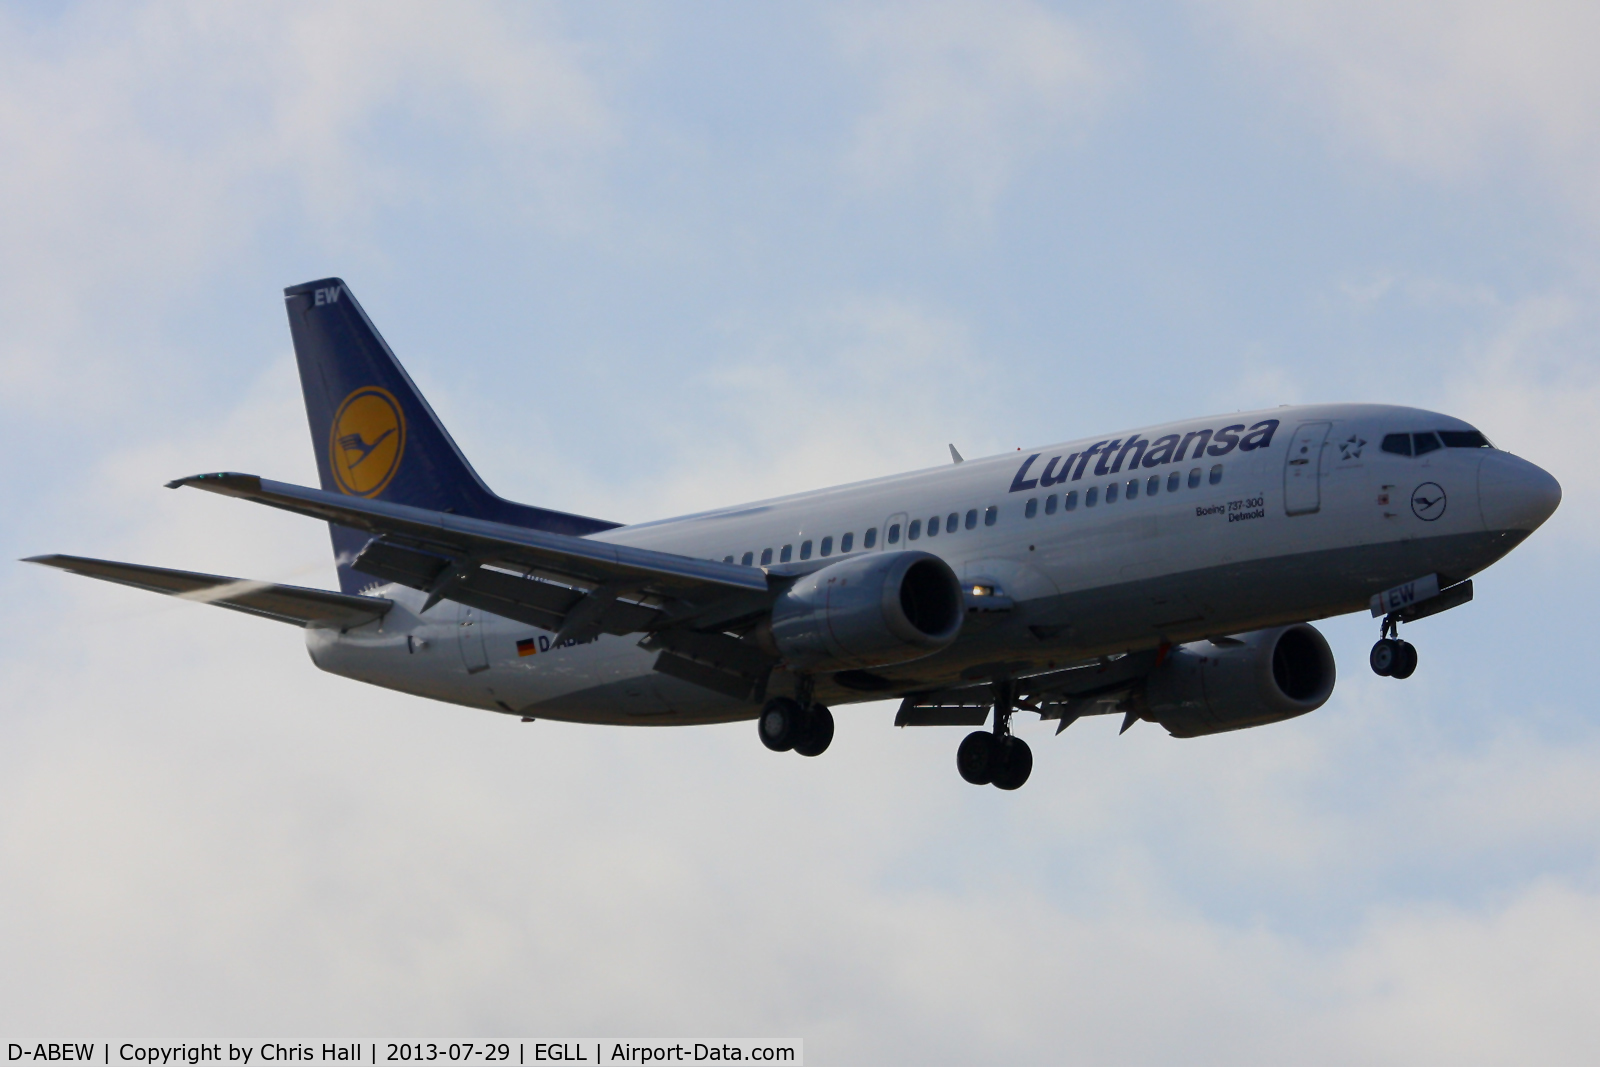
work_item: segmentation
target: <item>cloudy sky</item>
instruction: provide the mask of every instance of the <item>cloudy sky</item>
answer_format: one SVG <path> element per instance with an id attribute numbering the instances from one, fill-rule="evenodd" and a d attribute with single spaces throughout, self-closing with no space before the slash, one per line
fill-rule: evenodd
<path id="1" fill-rule="evenodd" d="M 491 486 L 511 498 L 628 522 L 940 463 L 950 441 L 969 456 L 1197 414 L 1308 400 L 1384 400 L 1450 411 L 1558 475 L 1567 499 L 1546 528 L 1479 580 L 1476 603 L 1412 628 L 1422 667 L 1404 684 L 1368 673 L 1369 618 L 1326 622 L 1343 674 L 1330 704 L 1306 719 L 1234 735 L 1178 742 L 1155 726 L 1083 721 L 1061 736 L 1022 721 L 1037 767 L 1021 793 L 969 788 L 954 773 L 955 730 L 895 731 L 888 703 L 841 709 L 833 749 L 817 761 L 772 756 L 748 724 L 663 731 L 527 724 L 367 688 L 314 670 L 294 629 L 11 563 L 0 569 L 0 1028 L 8 1040 L 691 1034 L 803 1037 L 813 1063 L 1593 1063 L 1600 1046 L 1600 720 L 1588 671 L 1600 570 L 1594 423 L 1600 397 L 1600 9 L 1571 1 L 1302 0 L 1052 4 L 691 4 L 0 4 L 0 402 L 6 558 L 65 551 L 313 585 L 334 584 L 325 534 L 316 524 L 160 483 L 206 469 L 315 481 L 279 290 L 334 273 L 346 278 Z"/>

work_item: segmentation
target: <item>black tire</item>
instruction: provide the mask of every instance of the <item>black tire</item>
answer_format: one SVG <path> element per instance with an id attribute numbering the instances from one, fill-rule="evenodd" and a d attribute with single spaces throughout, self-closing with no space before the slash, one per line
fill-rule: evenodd
<path id="1" fill-rule="evenodd" d="M 804 710 L 799 703 L 791 699 L 779 697 L 766 702 L 758 719 L 758 733 L 763 744 L 772 751 L 781 752 L 791 750 L 803 734 L 806 722 Z"/>
<path id="2" fill-rule="evenodd" d="M 815 757 L 825 752 L 831 743 L 834 733 L 834 720 L 830 710 L 825 705 L 813 704 L 806 717 L 805 727 L 793 745 L 794 751 L 805 757 Z"/>
<path id="3" fill-rule="evenodd" d="M 1369 655 L 1369 664 L 1374 673 L 1380 676 L 1391 676 L 1399 661 L 1399 641 L 1386 638 L 1380 640 L 1374 644 Z"/>
<path id="4" fill-rule="evenodd" d="M 1397 662 L 1390 675 L 1397 679 L 1407 679 L 1415 672 L 1418 662 L 1418 655 L 1414 646 L 1407 642 L 1400 641 Z"/>
<path id="5" fill-rule="evenodd" d="M 998 788 L 1004 790 L 1015 790 L 1025 784 L 1031 774 L 1033 760 L 1030 747 L 1022 739 L 1012 736 L 1005 737 L 1000 745 L 1001 761 L 993 777 L 993 784 Z"/>
<path id="6" fill-rule="evenodd" d="M 977 731 L 968 735 L 959 746 L 957 756 L 958 771 L 963 779 L 971 784 L 980 786 L 992 783 L 998 760 L 999 746 L 994 735 L 986 731 Z"/>

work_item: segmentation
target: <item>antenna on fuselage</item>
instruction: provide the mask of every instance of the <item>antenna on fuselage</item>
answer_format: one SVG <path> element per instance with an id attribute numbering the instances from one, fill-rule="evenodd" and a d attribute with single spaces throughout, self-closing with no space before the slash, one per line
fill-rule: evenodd
<path id="1" fill-rule="evenodd" d="M 952 442 L 951 442 L 948 446 L 952 459 L 955 464 L 960 464 L 965 461 Z"/>

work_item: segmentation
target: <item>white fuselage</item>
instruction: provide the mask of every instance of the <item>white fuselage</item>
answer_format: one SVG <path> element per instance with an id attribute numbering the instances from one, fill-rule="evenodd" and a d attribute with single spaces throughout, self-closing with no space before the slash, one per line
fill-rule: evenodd
<path id="1" fill-rule="evenodd" d="M 817 699 L 836 704 L 1055 668 L 1094 657 L 1361 610 L 1378 591 L 1433 573 L 1456 582 L 1492 564 L 1539 523 L 1553 480 L 1539 468 L 1493 448 L 1449 447 L 1412 457 L 1379 450 L 1387 434 L 1472 429 L 1455 418 L 1408 407 L 1343 404 L 1279 408 L 1143 428 L 599 533 L 593 539 L 702 558 L 747 562 L 780 575 L 804 573 L 850 555 L 914 548 L 943 557 L 972 592 L 961 637 L 946 651 L 882 671 L 818 676 Z M 320 668 L 387 687 L 496 711 L 577 721 L 668 725 L 755 717 L 758 708 L 653 671 L 656 654 L 640 648 L 637 634 L 553 649 L 550 632 L 445 601 L 419 616 L 423 594 L 394 584 L 366 590 L 396 602 L 385 619 L 347 631 L 308 629 L 308 648 Z M 794 682 L 780 668 L 770 686 L 775 693 Z"/>

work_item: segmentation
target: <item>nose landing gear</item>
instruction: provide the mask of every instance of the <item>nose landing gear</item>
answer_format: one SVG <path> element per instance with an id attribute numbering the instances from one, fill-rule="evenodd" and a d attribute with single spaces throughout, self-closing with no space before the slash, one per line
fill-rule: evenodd
<path id="1" fill-rule="evenodd" d="M 1401 679 L 1409 678 L 1415 671 L 1418 661 L 1417 651 L 1413 645 L 1398 638 L 1398 618 L 1392 614 L 1385 617 L 1382 626 L 1380 639 L 1374 644 L 1369 655 L 1369 664 L 1376 675 Z"/>
<path id="2" fill-rule="evenodd" d="M 957 758 L 958 771 L 964 780 L 975 785 L 993 785 L 1004 790 L 1015 790 L 1024 784 L 1030 776 L 1033 762 L 1030 748 L 1024 741 L 1010 734 L 1010 723 L 1014 702 L 1014 685 L 1011 681 L 996 682 L 993 732 L 979 730 L 969 734 L 958 747 Z"/>

